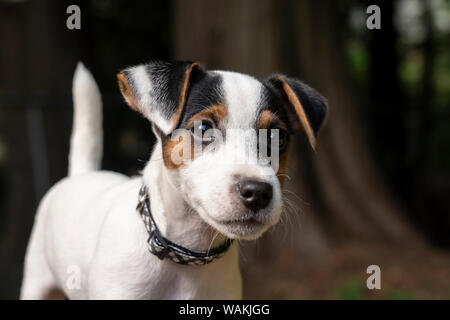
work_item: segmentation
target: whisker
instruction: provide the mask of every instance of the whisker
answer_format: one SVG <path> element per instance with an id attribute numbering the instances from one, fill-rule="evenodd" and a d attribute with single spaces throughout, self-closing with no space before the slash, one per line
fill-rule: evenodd
<path id="1" fill-rule="evenodd" d="M 214 241 L 219 234 L 218 230 L 217 232 L 216 230 L 215 234 L 212 239 L 209 245 L 207 252 L 207 254 L 209 254 L 211 247 Z"/>
<path id="2" fill-rule="evenodd" d="M 307 201 L 303 199 L 298 195 L 294 192 L 290 190 L 286 189 L 282 190 L 282 194 L 287 193 L 293 196 L 298 200 L 304 204 L 310 206 L 311 204 L 307 202 Z"/>
<path id="3" fill-rule="evenodd" d="M 290 181 L 291 181 L 291 177 L 287 174 L 284 174 L 280 173 L 276 175 L 278 176 L 276 177 L 285 177 Z"/>

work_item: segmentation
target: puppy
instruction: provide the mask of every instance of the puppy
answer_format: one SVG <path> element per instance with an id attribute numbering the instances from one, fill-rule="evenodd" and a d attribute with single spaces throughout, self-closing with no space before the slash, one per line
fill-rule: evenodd
<path id="1" fill-rule="evenodd" d="M 312 147 L 316 150 L 316 137 L 327 112 L 326 100 L 316 91 L 300 81 L 279 75 L 260 81 L 248 75 L 224 71 L 206 71 L 199 63 L 183 62 L 171 63 L 154 62 L 129 68 L 118 74 L 119 87 L 127 104 L 150 121 L 157 140 L 150 158 L 141 176 L 131 178 L 115 172 L 99 171 L 102 154 L 102 105 L 99 90 L 92 76 L 80 62 L 73 81 L 74 119 L 69 160 L 69 176 L 52 187 L 40 203 L 26 254 L 24 276 L 21 291 L 21 299 L 42 299 L 55 289 L 61 290 L 69 299 L 240 299 L 242 290 L 241 278 L 238 266 L 238 244 L 232 239 L 255 239 L 278 221 L 282 210 L 282 195 L 283 175 L 286 170 L 290 135 L 297 131 L 304 131 Z M 260 153 L 263 144 L 268 151 L 261 158 L 269 161 L 247 161 Z"/>

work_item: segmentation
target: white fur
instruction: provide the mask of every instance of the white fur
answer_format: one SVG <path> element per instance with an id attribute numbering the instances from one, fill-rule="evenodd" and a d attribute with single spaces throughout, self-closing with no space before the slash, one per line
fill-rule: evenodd
<path id="1" fill-rule="evenodd" d="M 249 129 L 256 119 L 259 112 L 258 107 L 262 89 L 262 84 L 251 76 L 229 71 L 214 71 L 222 76 L 226 104 L 228 108 L 229 121 L 228 128 L 239 129 Z"/>
<path id="2" fill-rule="evenodd" d="M 69 156 L 69 176 L 92 171 L 99 170 L 101 162 L 103 143 L 102 118 L 102 103 L 99 89 L 92 75 L 84 66 L 80 61 L 76 69 L 73 82 L 73 89 L 74 109 L 73 124 L 71 140 L 71 148 Z"/>
<path id="3" fill-rule="evenodd" d="M 158 123 L 159 128 L 166 134 L 170 133 L 173 128 L 173 124 L 168 120 L 161 114 L 160 110 L 164 110 L 164 106 L 158 105 L 159 103 L 155 96 L 155 91 L 154 93 L 152 82 L 151 82 L 145 65 L 139 65 L 141 66 L 132 67 L 128 69 L 129 73 L 130 73 L 133 80 L 133 85 L 137 92 L 139 98 L 139 103 L 142 107 L 142 113 L 149 119 L 153 122 Z"/>

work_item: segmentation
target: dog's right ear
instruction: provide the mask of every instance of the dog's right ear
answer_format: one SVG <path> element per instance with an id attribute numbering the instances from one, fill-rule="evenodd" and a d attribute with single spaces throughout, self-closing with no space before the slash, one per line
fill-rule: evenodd
<path id="1" fill-rule="evenodd" d="M 140 112 L 162 131 L 166 135 L 173 131 L 176 127 L 178 123 L 184 107 L 189 89 L 191 77 L 193 73 L 202 71 L 200 64 L 193 62 L 180 62 L 170 63 L 157 61 L 150 63 L 128 68 L 124 70 L 117 75 L 121 92 L 129 106 L 133 109 Z"/>
<path id="2" fill-rule="evenodd" d="M 281 75 L 274 75 L 267 80 L 269 81 L 281 95 L 285 103 L 287 113 L 290 127 L 292 131 L 304 130 L 306 133 L 312 147 L 316 152 L 317 146 L 316 137 L 326 117 L 328 106 L 325 98 L 318 92 L 301 81 Z"/>

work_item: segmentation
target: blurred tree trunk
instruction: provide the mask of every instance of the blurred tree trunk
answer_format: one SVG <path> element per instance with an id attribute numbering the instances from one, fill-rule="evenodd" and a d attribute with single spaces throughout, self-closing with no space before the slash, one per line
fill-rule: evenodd
<path id="1" fill-rule="evenodd" d="M 292 250 L 298 258 L 325 256 L 330 245 L 340 240 L 354 239 L 408 245 L 414 245 L 422 241 L 406 220 L 400 207 L 381 178 L 370 154 L 356 111 L 358 106 L 351 83 L 346 74 L 344 48 L 340 40 L 339 26 L 346 21 L 337 21 L 335 3 L 309 0 L 301 1 L 216 1 L 198 0 L 189 2 L 177 0 L 174 6 L 174 57 L 178 59 L 198 60 L 211 69 L 227 69 L 264 77 L 276 72 L 283 72 L 303 79 L 318 89 L 328 98 L 330 109 L 328 120 L 319 140 L 319 152 L 315 156 L 305 146 L 304 137 L 297 137 L 293 142 L 295 147 L 291 148 L 290 170 L 286 188 L 301 196 L 301 201 L 289 192 L 285 194 L 301 211 L 300 215 L 292 215 L 291 227 L 301 232 L 292 232 L 294 243 Z M 286 243 L 279 240 L 277 231 L 266 234 L 257 246 L 265 256 L 278 256 Z"/>
<path id="2" fill-rule="evenodd" d="M 302 75 L 321 90 L 328 99 L 330 107 L 329 121 L 324 129 L 319 143 L 321 150 L 317 156 L 316 171 L 321 191 L 320 198 L 325 205 L 328 217 L 333 226 L 332 230 L 343 236 L 376 241 L 395 242 L 410 245 L 418 241 L 418 236 L 406 220 L 401 209 L 380 175 L 367 146 L 356 111 L 358 104 L 354 90 L 346 73 L 343 43 L 340 38 L 339 25 L 345 23 L 336 19 L 335 2 L 302 1 L 304 2 L 295 2 L 294 11 L 300 13 L 296 30 L 300 30 L 296 40 L 303 45 L 300 56 Z"/>

